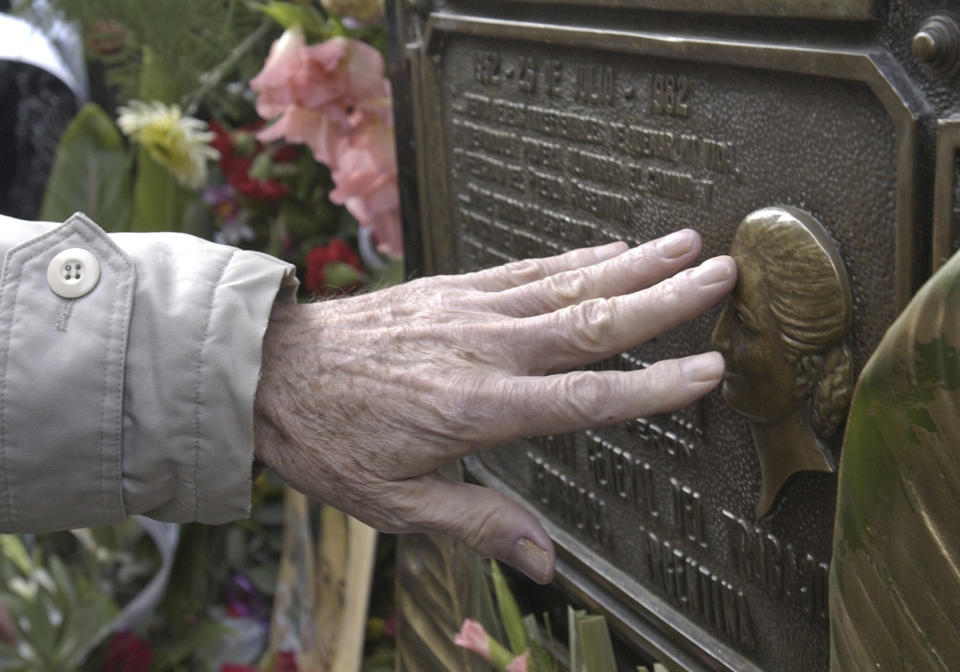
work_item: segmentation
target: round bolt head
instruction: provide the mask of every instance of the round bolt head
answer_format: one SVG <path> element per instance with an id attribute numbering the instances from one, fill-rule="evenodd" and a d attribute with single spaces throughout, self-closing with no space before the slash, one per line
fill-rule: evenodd
<path id="1" fill-rule="evenodd" d="M 937 59 L 938 46 L 935 37 L 929 32 L 925 31 L 921 31 L 914 36 L 912 43 L 912 52 L 914 56 L 918 61 L 926 63 L 932 62 Z"/>

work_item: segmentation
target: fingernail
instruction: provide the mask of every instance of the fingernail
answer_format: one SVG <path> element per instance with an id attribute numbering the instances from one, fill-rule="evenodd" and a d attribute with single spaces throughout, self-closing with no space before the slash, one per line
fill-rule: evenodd
<path id="1" fill-rule="evenodd" d="M 694 236 L 692 230 L 683 230 L 671 234 L 661 239 L 657 244 L 657 249 L 661 256 L 667 259 L 674 259 L 684 255 L 691 251 L 693 246 Z"/>
<path id="2" fill-rule="evenodd" d="M 613 258 L 624 252 L 627 248 L 625 243 L 619 241 L 599 247 L 593 249 L 598 262 Z"/>
<path id="3" fill-rule="evenodd" d="M 731 269 L 729 259 L 723 258 L 714 258 L 705 262 L 693 271 L 693 277 L 700 285 L 705 287 L 725 281 L 731 276 Z"/>
<path id="4" fill-rule="evenodd" d="M 685 377 L 692 382 L 714 382 L 718 380 L 723 376 L 724 368 L 724 361 L 722 355 L 717 352 L 710 352 L 687 358 L 681 361 L 681 370 Z"/>
<path id="5" fill-rule="evenodd" d="M 520 538 L 515 542 L 507 559 L 508 564 L 523 572 L 537 583 L 544 584 L 548 582 L 553 572 L 553 561 L 550 553 L 546 550 L 527 538 Z"/>

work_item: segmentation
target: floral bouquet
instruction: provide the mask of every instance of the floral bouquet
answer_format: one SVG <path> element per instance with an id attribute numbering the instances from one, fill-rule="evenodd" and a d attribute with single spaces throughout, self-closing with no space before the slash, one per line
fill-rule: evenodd
<path id="1" fill-rule="evenodd" d="M 269 253 L 297 264 L 305 291 L 317 295 L 349 291 L 371 283 L 382 284 L 400 279 L 403 250 L 390 84 L 384 75 L 382 5 L 378 0 L 306 2 L 207 0 L 187 5 L 167 0 L 149 8 L 123 0 L 99 0 L 81 5 L 62 0 L 63 10 L 87 27 L 87 43 L 110 98 L 116 97 L 116 126 L 102 105 L 88 104 L 65 133 L 49 184 L 41 217 L 57 220 L 80 208 L 110 230 L 177 230 Z M 92 145 L 99 175 L 92 194 L 78 174 L 89 164 Z M 188 62 L 192 50 L 171 49 L 171 45 L 197 42 L 196 63 Z M 209 61 L 209 52 L 219 48 L 221 59 Z M 171 24 L 169 19 L 186 13 L 186 20 Z M 224 30 L 213 27 L 218 20 L 227 20 Z M 266 44 L 278 33 L 265 60 Z"/>
<path id="2" fill-rule="evenodd" d="M 61 221 L 80 209 L 108 231 L 178 231 L 271 254 L 297 265 L 303 295 L 334 295 L 397 282 L 402 276 L 402 242 L 390 84 L 384 75 L 383 0 L 83 0 L 26 0 L 23 7 L 54 8 L 81 28 L 87 49 L 93 97 L 62 135 L 40 216 Z M 0 668 L 10 670 L 106 670 L 110 672 L 146 672 L 150 670 L 207 670 L 225 672 L 314 669 L 320 632 L 306 633 L 297 614 L 309 614 L 300 585 L 315 585 L 318 570 L 311 559 L 324 556 L 324 526 L 348 524 L 306 504 L 291 509 L 291 496 L 275 478 L 266 473 L 255 482 L 252 518 L 220 527 L 181 526 L 164 548 L 137 520 L 107 528 L 25 538 L 0 536 L 0 598 L 15 618 L 5 620 L 0 609 Z M 373 592 L 363 663 L 364 672 L 393 669 L 390 543 L 380 543 L 373 582 L 387 585 Z M 134 620 L 124 615 L 150 591 L 149 608 Z M 372 566 L 374 547 L 371 540 L 353 556 L 364 555 Z M 295 531 L 314 545 L 290 545 Z"/>

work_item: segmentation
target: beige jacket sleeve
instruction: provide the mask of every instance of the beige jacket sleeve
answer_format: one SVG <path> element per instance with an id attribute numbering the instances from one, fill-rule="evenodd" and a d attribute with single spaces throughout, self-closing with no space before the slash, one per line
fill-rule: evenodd
<path id="1" fill-rule="evenodd" d="M 262 339 L 274 300 L 293 300 L 296 283 L 293 267 L 266 255 L 215 244 L 183 234 L 107 234 L 80 213 L 62 224 L 27 222 L 0 216 L 0 253 L 4 254 L 0 283 L 0 531 L 43 531 L 116 522 L 133 513 L 165 520 L 222 523 L 248 514 L 253 453 L 253 402 L 260 368 Z M 86 250 L 95 263 L 86 265 L 79 280 L 65 270 L 75 250 Z M 84 286 L 97 270 L 100 276 L 89 289 Z M 60 295 L 85 290 L 73 299 Z"/>

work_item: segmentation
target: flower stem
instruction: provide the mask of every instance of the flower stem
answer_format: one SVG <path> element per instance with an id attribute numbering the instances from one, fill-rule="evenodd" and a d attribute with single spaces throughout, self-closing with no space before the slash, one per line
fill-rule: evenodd
<path id="1" fill-rule="evenodd" d="M 186 116 L 194 116 L 203 100 L 212 90 L 219 86 L 224 77 L 228 75 L 243 56 L 258 44 L 261 39 L 265 36 L 273 24 L 271 21 L 263 21 L 257 29 L 252 32 L 238 45 L 232 51 L 217 67 L 201 76 L 202 85 L 188 98 L 184 106 Z"/>

